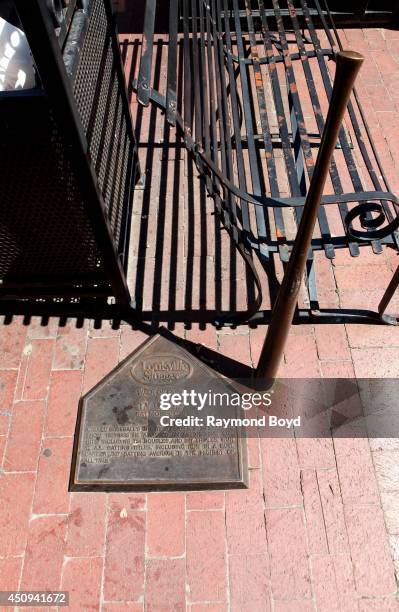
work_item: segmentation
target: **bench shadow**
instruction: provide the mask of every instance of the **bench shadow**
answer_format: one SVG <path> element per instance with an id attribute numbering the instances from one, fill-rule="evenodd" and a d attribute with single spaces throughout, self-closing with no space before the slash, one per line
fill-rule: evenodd
<path id="1" fill-rule="evenodd" d="M 140 60 L 141 42 L 139 38 L 122 40 L 122 58 L 131 57 L 128 80 L 130 100 L 136 111 L 134 122 L 145 182 L 145 189 L 134 193 L 133 234 L 137 243 L 133 244 L 129 261 L 133 269 L 134 282 L 130 286 L 139 315 L 146 321 L 150 319 L 156 328 L 162 320 L 172 330 L 185 312 L 184 325 L 189 330 L 193 322 L 198 322 L 201 329 L 222 316 L 245 309 L 247 302 L 254 300 L 255 292 L 253 280 L 215 211 L 212 199 L 208 196 L 204 179 L 200 177 L 192 157 L 187 153 L 180 130 L 169 127 L 162 110 L 152 103 L 147 108 L 135 103 L 135 93 L 132 86 Z M 154 89 L 161 90 L 165 88 L 164 50 L 166 46 L 161 38 L 154 45 Z M 178 57 L 178 112 L 182 113 L 182 45 Z"/>

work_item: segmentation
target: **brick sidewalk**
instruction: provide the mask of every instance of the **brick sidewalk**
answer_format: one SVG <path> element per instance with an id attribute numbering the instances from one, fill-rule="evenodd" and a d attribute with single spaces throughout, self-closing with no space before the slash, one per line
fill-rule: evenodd
<path id="1" fill-rule="evenodd" d="M 80 329 L 72 322 L 61 328 L 55 319 L 43 327 L 38 319 L 25 326 L 17 319 L 0 329 L 0 589 L 70 590 L 71 610 L 133 611 L 248 612 L 264 611 L 289 612 L 352 610 L 384 612 L 398 609 L 395 567 L 399 577 L 399 444 L 395 441 L 274 439 L 249 441 L 251 477 L 249 491 L 197 493 L 109 494 L 67 494 L 72 442 L 78 399 L 147 337 L 125 325 L 114 331 L 107 322 L 99 330 L 89 321 Z M 399 376 L 399 329 L 383 327 L 322 325 L 294 327 L 285 354 L 281 376 L 368 377 Z M 380 30 L 347 32 L 348 46 L 367 54 L 358 89 L 394 192 L 399 192 L 399 32 Z M 397 264 L 397 256 L 389 253 L 376 257 L 364 250 L 357 260 L 338 252 L 333 265 L 320 262 L 322 279 L 321 301 L 375 308 L 382 291 Z M 217 331 L 209 325 L 203 330 L 176 325 L 175 333 L 204 344 L 244 363 L 256 365 L 265 328 Z M 186 244 L 175 249 L 189 249 L 193 259 L 192 301 L 201 303 L 201 287 L 197 287 L 195 271 L 202 258 L 213 259 L 211 241 L 205 254 L 185 235 Z M 170 184 L 160 185 L 155 172 L 151 179 L 151 204 L 171 192 Z M 144 302 L 163 301 L 163 292 L 155 296 L 150 273 L 145 282 Z M 184 189 L 179 196 L 185 208 L 177 224 L 184 235 L 187 204 Z M 149 259 L 156 255 L 151 234 L 148 239 Z M 176 280 L 178 290 L 189 276 L 185 271 Z M 135 215 L 143 203 L 139 197 Z M 176 298 L 184 304 L 183 293 Z"/>

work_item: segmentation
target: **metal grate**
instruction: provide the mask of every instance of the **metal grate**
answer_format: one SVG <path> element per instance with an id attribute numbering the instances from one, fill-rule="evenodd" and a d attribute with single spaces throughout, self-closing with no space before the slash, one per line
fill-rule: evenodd
<path id="1" fill-rule="evenodd" d="M 86 135 L 93 169 L 103 196 L 113 240 L 106 226 L 94 226 L 93 215 L 84 197 L 76 160 L 76 153 L 55 117 L 56 106 L 52 108 L 43 88 L 1 97 L 0 129 L 2 134 L 0 153 L 2 172 L 0 188 L 0 269 L 1 293 L 7 295 L 8 287 L 21 296 L 31 288 L 34 295 L 113 295 L 111 283 L 109 258 L 105 260 L 106 247 L 112 249 L 111 255 L 120 266 L 116 253 L 124 256 L 126 227 L 131 196 L 134 143 L 117 40 L 107 0 L 92 0 L 85 3 L 85 10 L 76 10 L 64 47 L 63 60 L 73 91 L 81 122 L 77 121 L 75 127 Z M 97 201 L 99 212 L 96 223 L 103 224 L 101 202 Z M 60 104 L 54 97 L 54 105 Z"/>
<path id="2" fill-rule="evenodd" d="M 57 282 L 72 278 L 76 281 L 90 277 L 99 278 L 103 270 L 100 256 L 76 180 L 70 152 L 51 116 L 48 105 L 43 98 L 39 98 L 29 104 L 24 99 L 18 104 L 10 102 L 0 115 L 0 127 L 2 135 L 0 146 L 0 156 L 2 169 L 0 219 L 0 277 L 9 283 L 51 280 Z"/>
<path id="3" fill-rule="evenodd" d="M 94 0 L 88 5 L 89 24 L 82 49 L 74 85 L 74 93 L 79 111 L 89 144 L 90 155 L 98 177 L 99 185 L 103 195 L 116 245 L 119 245 L 124 206 L 126 202 L 126 193 L 129 189 L 130 176 L 128 170 L 133 143 L 128 134 L 126 123 L 131 120 L 123 107 L 120 88 L 125 86 L 118 79 L 115 57 L 110 30 L 105 9 L 104 0 Z"/>

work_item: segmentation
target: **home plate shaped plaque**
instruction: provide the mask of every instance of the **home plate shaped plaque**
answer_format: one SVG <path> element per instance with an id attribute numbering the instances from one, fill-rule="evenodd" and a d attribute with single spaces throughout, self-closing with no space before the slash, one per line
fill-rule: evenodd
<path id="1" fill-rule="evenodd" d="M 239 408 L 212 405 L 212 400 L 202 402 L 203 406 L 200 410 L 195 397 L 200 393 L 203 398 L 224 394 L 237 394 L 237 390 L 225 379 L 176 343 L 158 334 L 142 345 L 81 399 L 75 436 L 70 485 L 72 491 L 184 490 L 191 489 L 238 488 L 247 486 L 247 454 L 245 432 L 235 425 L 227 428 L 208 426 L 208 416 L 235 418 L 242 416 Z M 176 405 L 176 397 L 185 397 L 185 404 Z M 175 393 L 175 402 L 169 401 Z"/>

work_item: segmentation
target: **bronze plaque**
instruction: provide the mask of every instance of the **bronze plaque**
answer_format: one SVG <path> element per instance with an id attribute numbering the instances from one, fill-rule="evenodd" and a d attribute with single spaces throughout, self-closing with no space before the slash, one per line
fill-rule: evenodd
<path id="1" fill-rule="evenodd" d="M 236 391 L 230 383 L 180 346 L 158 334 L 144 343 L 80 400 L 75 436 L 70 485 L 70 491 L 86 491 L 173 490 L 246 487 L 248 481 L 245 431 L 239 426 L 217 428 L 207 425 L 209 416 L 236 418 L 241 417 L 239 409 L 230 406 L 219 409 L 202 400 L 202 407 L 193 402 L 191 392 L 207 397 L 207 393 L 230 394 Z M 177 406 L 164 399 L 175 394 L 185 397 L 185 404 Z"/>

